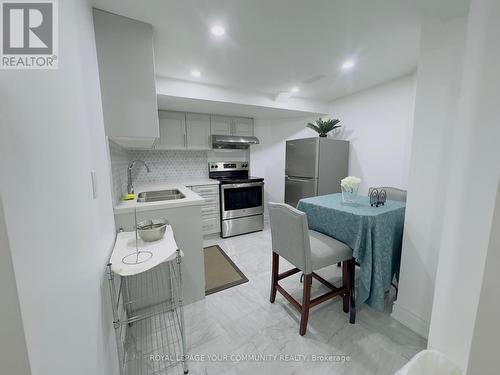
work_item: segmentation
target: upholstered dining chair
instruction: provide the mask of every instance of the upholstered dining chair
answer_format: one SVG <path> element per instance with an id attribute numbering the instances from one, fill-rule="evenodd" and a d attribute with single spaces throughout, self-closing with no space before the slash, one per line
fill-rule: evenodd
<path id="1" fill-rule="evenodd" d="M 368 193 L 369 197 L 374 188 L 375 189 L 379 190 L 381 189 L 385 190 L 387 195 L 386 198 L 389 200 L 393 200 L 397 201 L 406 202 L 407 196 L 407 192 L 408 191 L 393 187 L 370 187 Z"/>
<path id="2" fill-rule="evenodd" d="M 352 250 L 345 244 L 333 238 L 309 229 L 306 214 L 286 204 L 280 203 L 269 203 L 268 207 L 270 218 L 272 241 L 272 273 L 270 302 L 274 303 L 277 291 L 285 297 L 301 314 L 299 334 L 303 336 L 306 332 L 310 308 L 337 296 L 341 296 L 343 300 L 343 311 L 350 314 L 350 323 L 355 323 L 355 298 L 354 283 L 355 261 L 352 254 Z M 304 275 L 302 304 L 292 297 L 278 282 L 301 271 Z M 332 284 L 318 275 L 314 271 L 337 263 L 342 261 L 342 287 L 336 287 Z M 311 300 L 311 290 L 312 278 L 316 279 L 332 290 Z M 296 267 L 279 274 L 279 260 L 280 256 Z"/>

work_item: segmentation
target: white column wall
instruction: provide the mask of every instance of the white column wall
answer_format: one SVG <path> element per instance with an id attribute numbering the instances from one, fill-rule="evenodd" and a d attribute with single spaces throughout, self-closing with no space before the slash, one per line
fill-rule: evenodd
<path id="1" fill-rule="evenodd" d="M 497 343 L 500 336 L 500 324 L 498 324 L 498 318 L 500 315 L 500 300 L 497 293 L 500 289 L 500 278 L 497 271 L 500 267 L 500 183 L 497 190 L 496 204 L 489 245 L 483 277 L 480 296 L 469 357 L 468 368 L 468 374 L 491 374 L 498 371 L 498 348 Z"/>
<path id="2" fill-rule="evenodd" d="M 489 282 L 498 279 L 498 269 L 495 277 L 483 272 L 492 230 L 492 223 L 500 171 L 500 115 L 498 109 L 500 94 L 500 45 L 497 40 L 500 33 L 500 3 L 496 0 L 472 0 L 470 9 L 462 85 L 462 93 L 454 126 L 456 139 L 446 147 L 452 161 L 449 173 L 439 258 L 429 338 L 429 347 L 442 351 L 462 368 L 467 369 L 483 276 Z M 485 372 L 470 372 L 489 374 L 498 373 L 497 365 Z M 493 321 L 491 329 L 498 329 L 498 321 Z M 498 304 L 498 290 L 495 303 Z"/>
<path id="3" fill-rule="evenodd" d="M 109 292 L 105 277 L 105 269 L 115 237 L 110 184 L 110 173 L 104 132 L 91 7 L 90 2 L 85 0 L 59 0 L 59 69 L 51 71 L 37 70 L 4 70 L 0 72 L 0 186 L 30 364 L 33 375 L 60 375 L 117 374 L 115 337 L 109 305 Z M 91 170 L 97 173 L 98 198 L 92 199 Z"/>
<path id="4" fill-rule="evenodd" d="M 0 363 L 3 369 L 9 369 L 9 375 L 29 375 L 31 374 L 21 313 L 10 249 L 3 209 L 2 199 L 0 195 L 0 295 L 2 299 L 0 306 Z"/>
<path id="5" fill-rule="evenodd" d="M 447 190 L 446 184 L 450 159 L 449 146 L 453 139 L 460 85 L 466 25 L 466 18 L 460 18 L 445 22 L 434 19 L 427 19 L 422 25 L 421 48 L 417 74 L 417 82 L 407 201 L 398 298 L 394 305 L 392 316 L 422 336 L 427 337 L 430 323 L 433 295 L 443 221 L 443 212 Z"/>

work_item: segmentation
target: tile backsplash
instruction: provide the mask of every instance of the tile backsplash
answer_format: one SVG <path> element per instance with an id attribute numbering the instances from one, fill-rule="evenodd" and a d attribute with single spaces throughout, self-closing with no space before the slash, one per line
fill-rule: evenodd
<path id="1" fill-rule="evenodd" d="M 180 181 L 195 178 L 208 178 L 208 162 L 213 161 L 249 161 L 249 151 L 227 150 L 209 150 L 205 151 L 185 150 L 128 150 L 109 140 L 109 145 L 111 164 L 114 201 L 118 202 L 121 196 L 126 193 L 127 181 L 127 169 L 128 165 L 132 160 L 139 159 L 144 161 L 150 166 L 150 174 L 140 163 L 135 166 L 133 170 L 133 182 L 136 184 L 143 184 L 159 182 L 170 180 L 176 180 Z"/>
<path id="2" fill-rule="evenodd" d="M 150 173 L 143 167 L 137 166 L 134 170 L 134 181 L 139 184 L 158 182 L 170 179 L 182 180 L 182 179 L 203 177 L 208 179 L 208 166 L 207 151 L 165 150 L 130 150 L 131 160 L 139 159 L 144 161 L 150 166 Z"/>
<path id="3" fill-rule="evenodd" d="M 121 196 L 126 193 L 127 179 L 127 167 L 130 162 L 130 158 L 129 151 L 121 146 L 110 140 L 109 141 L 109 148 L 111 164 L 112 184 L 112 189 L 114 202 L 118 202 Z"/>

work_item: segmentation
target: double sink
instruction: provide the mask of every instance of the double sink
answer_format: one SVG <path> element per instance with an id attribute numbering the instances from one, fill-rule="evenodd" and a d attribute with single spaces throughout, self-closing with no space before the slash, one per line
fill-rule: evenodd
<path id="1" fill-rule="evenodd" d="M 186 196 L 177 189 L 168 189 L 166 190 L 150 191 L 142 192 L 138 194 L 137 202 L 141 203 L 146 202 L 152 202 L 172 200 L 182 199 Z"/>

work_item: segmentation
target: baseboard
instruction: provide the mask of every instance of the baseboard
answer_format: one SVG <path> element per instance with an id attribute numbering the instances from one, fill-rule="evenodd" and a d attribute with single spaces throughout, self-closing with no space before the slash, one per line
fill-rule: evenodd
<path id="1" fill-rule="evenodd" d="M 410 311 L 400 305 L 396 301 L 393 305 L 393 310 L 391 316 L 396 320 L 409 328 L 421 336 L 427 338 L 429 333 L 429 329 L 430 323 L 417 316 Z"/>

